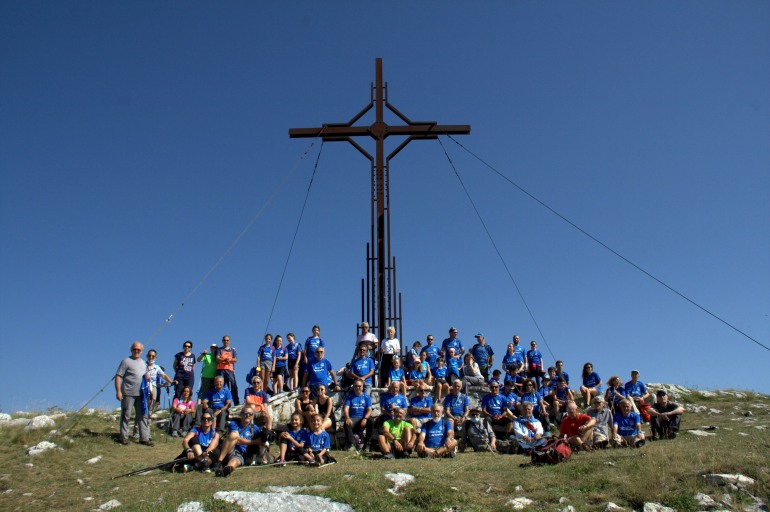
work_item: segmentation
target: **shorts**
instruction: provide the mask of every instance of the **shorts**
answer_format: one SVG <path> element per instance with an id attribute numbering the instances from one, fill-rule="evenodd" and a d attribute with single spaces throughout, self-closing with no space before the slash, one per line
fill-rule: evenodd
<path id="1" fill-rule="evenodd" d="M 298 364 L 299 358 L 290 359 L 292 358 L 288 359 L 288 368 L 293 370 L 294 369 L 296 368 Z"/>
<path id="2" fill-rule="evenodd" d="M 232 460 L 237 460 L 239 461 L 241 466 L 244 465 L 245 461 L 245 454 L 237 450 L 233 452 L 225 458 L 225 464 L 226 464 Z"/>
<path id="3" fill-rule="evenodd" d="M 594 429 L 593 434 L 593 442 L 596 443 L 607 441 L 608 441 L 608 437 L 605 433 L 598 430 Z"/>
<path id="4" fill-rule="evenodd" d="M 271 374 L 272 378 L 276 378 L 280 376 L 286 376 L 286 368 L 287 367 L 283 366 L 282 367 L 278 367 L 273 370 Z"/>

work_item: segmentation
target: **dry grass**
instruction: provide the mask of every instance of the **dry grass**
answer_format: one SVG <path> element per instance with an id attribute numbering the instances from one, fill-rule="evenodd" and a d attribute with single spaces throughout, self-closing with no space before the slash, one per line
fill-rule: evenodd
<path id="1" fill-rule="evenodd" d="M 529 461 L 522 456 L 464 453 L 454 460 L 376 460 L 354 457 L 342 452 L 336 454 L 339 464 L 318 469 L 298 466 L 239 469 L 227 480 L 203 474 L 174 474 L 163 471 L 112 480 L 115 475 L 174 458 L 180 452 L 180 442 L 155 431 L 156 445 L 153 449 L 133 443 L 125 448 L 114 442 L 117 423 L 108 416 L 81 416 L 70 432 L 72 443 L 57 437 L 53 440 L 64 449 L 29 458 L 24 449 L 45 439 L 47 434 L 6 427 L 1 430 L 4 441 L 0 447 L 0 484 L 1 510 L 90 510 L 113 498 L 124 504 L 119 510 L 175 511 L 180 503 L 201 501 L 210 512 L 233 510 L 233 506 L 211 498 L 219 490 L 262 490 L 269 485 L 328 485 L 329 489 L 319 494 L 351 505 L 357 510 L 439 511 L 452 507 L 458 510 L 512 510 L 507 501 L 521 495 L 536 501 L 530 510 L 562 510 L 559 499 L 565 496 L 577 510 L 602 510 L 608 501 L 639 510 L 645 501 L 656 501 L 683 511 L 698 510 L 692 495 L 702 491 L 716 498 L 725 492 L 703 483 L 703 473 L 740 473 L 758 480 L 752 492 L 767 502 L 770 490 L 770 430 L 755 428 L 770 425 L 770 408 L 751 408 L 752 403 L 770 404 L 770 397 L 751 394 L 741 402 L 730 396 L 705 397 L 703 405 L 723 412 L 686 413 L 683 429 L 717 426 L 716 436 L 700 437 L 684 432 L 674 441 L 650 443 L 640 450 L 611 450 L 577 454 L 566 464 L 544 467 L 521 466 Z M 391 472 L 405 472 L 417 477 L 398 497 L 387 491 L 392 484 L 382 475 Z M 733 499 L 738 503 L 748 502 L 748 497 L 735 492 Z M 700 403 L 701 396 L 693 395 L 679 402 Z M 104 458 L 96 464 L 85 464 L 86 460 L 99 454 Z M 753 411 L 752 418 L 742 416 L 745 410 Z"/>

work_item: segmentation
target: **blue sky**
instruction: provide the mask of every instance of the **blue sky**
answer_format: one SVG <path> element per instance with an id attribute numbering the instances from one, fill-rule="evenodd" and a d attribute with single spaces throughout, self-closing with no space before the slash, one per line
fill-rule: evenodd
<path id="1" fill-rule="evenodd" d="M 11 2 L 0 4 L 0 338 L 6 354 L 0 373 L 2 411 L 79 406 L 108 382 L 133 340 L 149 340 L 273 195 L 236 247 L 149 343 L 167 367 L 184 340 L 194 340 L 196 352 L 227 333 L 240 353 L 239 379 L 247 373 L 265 329 L 321 141 L 302 159 L 311 139 L 288 139 L 288 129 L 346 121 L 367 104 L 377 56 L 382 58 L 391 103 L 413 119 L 472 125 L 472 134 L 456 139 L 500 172 L 623 255 L 764 344 L 770 346 L 770 201 L 770 5 L 766 2 L 391 2 L 387 5 L 359 2 L 228 3 L 188 2 Z M 765 375 L 770 353 L 657 284 L 582 235 L 495 174 L 452 141 L 442 140 L 554 353 L 574 376 L 590 360 L 603 378 L 640 369 L 643 381 L 664 381 L 707 389 L 730 387 L 770 392 Z M 423 340 L 429 331 L 441 340 L 453 324 L 467 344 L 481 330 L 500 357 L 513 333 L 539 341 L 549 364 L 554 362 L 519 298 L 437 141 L 416 141 L 393 160 L 391 172 L 392 242 L 404 304 L 404 341 Z M 369 231 L 369 163 L 349 144 L 326 142 L 269 330 L 274 333 L 293 331 L 303 340 L 318 322 L 336 367 L 349 355 L 360 313 L 360 286 Z M 117 407 L 111 384 L 93 404 Z"/>

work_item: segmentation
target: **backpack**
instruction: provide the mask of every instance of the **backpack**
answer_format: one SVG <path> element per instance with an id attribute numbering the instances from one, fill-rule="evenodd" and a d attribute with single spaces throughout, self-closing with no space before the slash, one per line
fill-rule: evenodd
<path id="1" fill-rule="evenodd" d="M 556 439 L 550 441 L 544 445 L 533 449 L 531 455 L 531 460 L 532 464 L 549 464 L 553 465 L 567 460 L 571 457 L 572 451 L 568 443 L 562 439 Z"/>

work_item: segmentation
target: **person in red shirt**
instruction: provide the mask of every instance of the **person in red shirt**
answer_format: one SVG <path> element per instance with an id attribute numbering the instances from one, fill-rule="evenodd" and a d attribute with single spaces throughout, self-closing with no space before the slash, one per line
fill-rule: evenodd
<path id="1" fill-rule="evenodd" d="M 559 436 L 566 439 L 571 446 L 576 449 L 584 448 L 586 449 L 590 448 L 593 434 L 593 427 L 597 421 L 586 414 L 579 413 L 577 405 L 574 401 L 570 401 L 567 405 L 566 413 L 561 423 Z"/>

